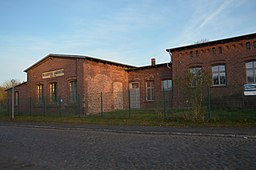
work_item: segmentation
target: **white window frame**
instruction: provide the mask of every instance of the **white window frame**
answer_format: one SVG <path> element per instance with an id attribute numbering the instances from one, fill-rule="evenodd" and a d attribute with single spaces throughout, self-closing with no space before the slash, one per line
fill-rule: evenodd
<path id="1" fill-rule="evenodd" d="M 146 84 L 146 101 L 155 101 L 155 97 L 154 86 L 154 81 L 147 81 Z"/>
<path id="2" fill-rule="evenodd" d="M 198 86 L 199 82 L 198 84 L 198 79 L 202 72 L 202 67 L 192 67 L 190 68 L 190 72 L 192 75 L 192 79 L 191 86 L 194 87 Z"/>
<path id="3" fill-rule="evenodd" d="M 227 84 L 226 68 L 226 65 L 224 64 L 219 64 L 221 65 L 216 65 L 212 66 L 212 81 L 212 86 L 226 86 Z M 221 74 L 222 76 L 224 73 L 224 79 L 225 83 L 220 83 L 222 82 L 221 78 Z M 217 82 L 219 83 L 215 84 L 214 79 L 215 81 L 214 77 L 216 77 L 213 75 L 217 75 Z M 224 71 L 219 69 L 221 68 L 219 67 L 224 67 Z M 217 68 L 217 71 L 214 71 L 213 69 L 216 68 Z"/>
<path id="4" fill-rule="evenodd" d="M 250 61 L 245 63 L 246 71 L 246 82 L 249 83 L 256 83 L 256 61 Z M 252 81 L 248 81 L 248 72 L 252 72 L 253 81 L 252 79 Z M 252 67 L 248 67 L 248 66 L 251 62 Z"/>

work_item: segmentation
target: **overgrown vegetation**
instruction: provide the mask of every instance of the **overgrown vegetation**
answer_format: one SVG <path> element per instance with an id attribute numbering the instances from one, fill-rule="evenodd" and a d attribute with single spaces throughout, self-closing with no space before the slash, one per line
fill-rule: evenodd
<path id="1" fill-rule="evenodd" d="M 16 86 L 16 85 L 20 84 L 20 81 L 19 80 L 15 80 L 15 83 L 13 85 L 12 82 L 10 81 L 6 81 L 1 85 L 0 86 L 0 112 L 5 112 L 7 109 L 7 92 L 5 90 L 12 87 L 12 85 Z"/>
<path id="2" fill-rule="evenodd" d="M 211 82 L 211 81 L 210 77 L 208 73 L 203 71 L 200 69 L 192 69 L 188 71 L 181 77 L 178 77 L 175 82 L 176 82 L 176 87 L 180 88 L 178 90 L 182 93 L 181 97 L 184 102 L 181 105 L 191 108 L 192 112 L 190 112 L 184 115 L 184 118 L 187 120 L 199 122 L 203 122 L 206 120 L 207 116 L 207 107 L 208 87 L 210 86 Z"/>

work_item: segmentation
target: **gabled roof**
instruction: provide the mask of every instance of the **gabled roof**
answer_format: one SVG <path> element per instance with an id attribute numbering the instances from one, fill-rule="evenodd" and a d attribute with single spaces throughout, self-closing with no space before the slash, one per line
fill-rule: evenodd
<path id="1" fill-rule="evenodd" d="M 22 82 L 22 83 L 15 85 L 14 88 L 21 86 L 26 84 L 28 82 Z M 4 90 L 7 91 L 12 89 L 12 87 L 8 88 Z"/>
<path id="2" fill-rule="evenodd" d="M 196 44 L 189 45 L 187 46 L 183 46 L 174 48 L 166 49 L 167 52 L 171 52 L 185 50 L 196 48 L 208 46 L 213 45 L 223 44 L 226 43 L 238 41 L 248 39 L 248 40 L 251 39 L 256 38 L 256 33 L 251 33 L 253 34 L 248 34 L 240 36 L 234 37 L 223 39 L 212 41 Z"/>
<path id="3" fill-rule="evenodd" d="M 99 62 L 109 64 L 125 67 L 132 68 L 137 68 L 134 66 L 128 65 L 115 62 L 111 61 L 104 60 L 92 57 L 81 55 L 75 55 L 59 54 L 48 54 L 48 55 L 28 68 L 25 70 L 23 71 L 26 72 L 31 69 L 39 65 L 45 61 L 49 58 L 59 58 L 76 59 L 83 59 Z"/>

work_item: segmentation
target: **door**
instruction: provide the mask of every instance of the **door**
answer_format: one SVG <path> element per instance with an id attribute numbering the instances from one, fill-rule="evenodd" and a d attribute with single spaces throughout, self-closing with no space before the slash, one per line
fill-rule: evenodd
<path id="1" fill-rule="evenodd" d="M 134 82 L 130 83 L 130 107 L 133 108 L 140 108 L 140 92 L 139 83 L 137 82 Z"/>

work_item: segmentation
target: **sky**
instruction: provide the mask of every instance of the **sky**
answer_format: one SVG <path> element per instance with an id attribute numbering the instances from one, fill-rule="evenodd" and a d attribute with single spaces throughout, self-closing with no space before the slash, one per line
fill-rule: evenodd
<path id="1" fill-rule="evenodd" d="M 173 48 L 192 44 L 205 38 L 210 41 L 253 33 L 256 33 L 256 24 L 255 20 L 256 12 L 256 0 L 36 0 L 0 0 L 0 85 L 5 82 L 15 79 L 21 82 L 26 81 L 26 73 L 23 71 L 50 53 L 59 54 L 65 54 L 84 55 L 111 61 L 137 66 L 142 66 L 149 65 L 151 58 L 155 57 L 157 63 L 170 62 L 169 54 L 165 50 L 168 48 Z"/>

